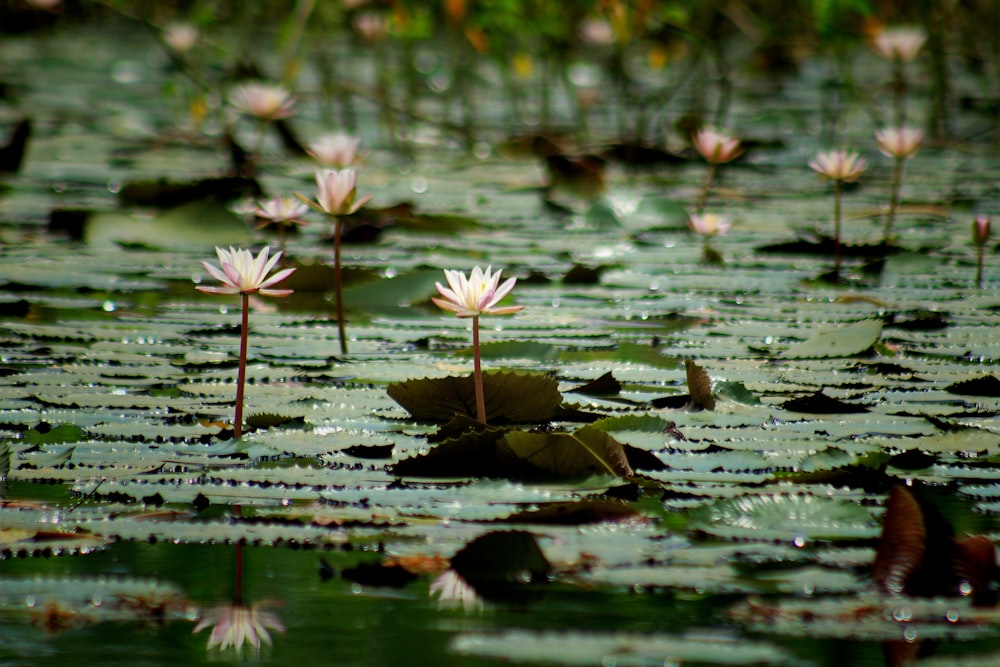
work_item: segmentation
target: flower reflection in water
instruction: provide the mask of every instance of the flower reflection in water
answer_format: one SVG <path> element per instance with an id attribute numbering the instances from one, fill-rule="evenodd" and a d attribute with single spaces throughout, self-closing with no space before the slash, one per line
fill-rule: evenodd
<path id="1" fill-rule="evenodd" d="M 204 611 L 192 632 L 197 633 L 206 628 L 212 628 L 207 644 L 207 650 L 217 649 L 222 651 L 232 648 L 241 656 L 244 646 L 250 646 L 258 655 L 262 644 L 271 644 L 271 631 L 285 632 L 285 628 L 279 617 L 274 613 L 265 609 L 278 604 L 272 601 L 264 601 L 248 605 L 237 603 L 215 606 Z"/>

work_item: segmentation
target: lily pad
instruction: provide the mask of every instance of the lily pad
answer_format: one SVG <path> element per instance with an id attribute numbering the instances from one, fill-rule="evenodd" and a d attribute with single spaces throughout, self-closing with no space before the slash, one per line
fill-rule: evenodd
<path id="1" fill-rule="evenodd" d="M 483 373 L 486 415 L 488 423 L 546 422 L 554 417 L 561 401 L 557 382 L 546 375 L 513 372 L 498 371 Z M 388 395 L 407 410 L 413 418 L 424 421 L 446 422 L 458 415 L 476 417 L 475 389 L 473 375 L 456 377 L 416 379 L 390 384 L 387 389 Z"/>
<path id="2" fill-rule="evenodd" d="M 821 330 L 802 342 L 791 346 L 778 356 L 785 359 L 829 358 L 854 356 L 866 352 L 879 340 L 883 325 L 880 320 L 869 319 L 830 329 Z"/>

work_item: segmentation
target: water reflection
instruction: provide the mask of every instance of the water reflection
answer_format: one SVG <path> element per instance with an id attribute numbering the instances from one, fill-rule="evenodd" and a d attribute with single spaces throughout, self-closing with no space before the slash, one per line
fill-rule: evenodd
<path id="1" fill-rule="evenodd" d="M 245 646 L 252 647 L 254 657 L 259 657 L 261 646 L 272 643 L 271 631 L 285 632 L 285 626 L 277 614 L 267 609 L 283 605 L 279 600 L 263 600 L 247 604 L 244 600 L 244 571 L 243 544 L 235 544 L 234 549 L 234 587 L 232 601 L 209 607 L 203 610 L 192 632 L 197 633 L 207 628 L 211 628 L 206 649 L 224 651 L 233 648 L 237 656 L 241 656 Z M 234 512 L 238 518 L 241 514 L 241 507 L 237 505 Z"/>

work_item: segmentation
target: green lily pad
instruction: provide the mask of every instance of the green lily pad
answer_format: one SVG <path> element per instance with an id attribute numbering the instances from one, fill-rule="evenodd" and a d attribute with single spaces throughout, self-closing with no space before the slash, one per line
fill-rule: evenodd
<path id="1" fill-rule="evenodd" d="M 486 416 L 488 423 L 546 422 L 554 417 L 561 401 L 557 382 L 546 375 L 499 371 L 483 373 Z M 455 377 L 414 379 L 390 384 L 387 389 L 389 396 L 407 410 L 413 418 L 424 421 L 446 422 L 458 415 L 476 417 L 475 389 L 473 375 Z"/>
<path id="2" fill-rule="evenodd" d="M 879 339 L 883 325 L 880 320 L 869 319 L 830 329 L 821 330 L 802 342 L 789 347 L 778 356 L 785 359 L 830 358 L 852 356 L 867 352 Z"/>
<path id="3" fill-rule="evenodd" d="M 621 444 L 605 432 L 591 426 L 586 426 L 573 433 L 532 433 L 516 431 L 507 433 L 498 446 L 498 458 L 502 463 L 513 462 L 526 463 L 547 473 L 562 477 L 584 477 L 592 475 L 611 475 L 629 478 L 633 473 Z"/>

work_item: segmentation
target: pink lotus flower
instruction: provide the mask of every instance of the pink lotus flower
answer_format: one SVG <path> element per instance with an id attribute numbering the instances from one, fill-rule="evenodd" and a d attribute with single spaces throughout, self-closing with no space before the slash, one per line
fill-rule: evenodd
<path id="1" fill-rule="evenodd" d="M 442 309 L 453 312 L 460 318 L 477 317 L 482 314 L 501 315 L 514 313 L 522 310 L 523 306 L 496 307 L 498 303 L 512 290 L 516 283 L 516 278 L 510 278 L 501 285 L 499 283 L 501 272 L 491 273 L 491 266 L 485 272 L 476 265 L 468 278 L 460 271 L 444 270 L 449 287 L 436 283 L 437 288 L 443 299 L 432 297 L 432 301 Z"/>
<path id="2" fill-rule="evenodd" d="M 257 207 L 252 209 L 252 213 L 257 217 L 265 220 L 265 224 L 269 222 L 281 224 L 305 224 L 300 218 L 310 209 L 307 205 L 291 197 L 276 196 L 264 201 L 259 201 Z"/>
<path id="3" fill-rule="evenodd" d="M 926 32 L 921 28 L 914 26 L 898 26 L 883 29 L 875 36 L 872 42 L 872 47 L 877 54 L 887 59 L 903 62 L 908 62 L 915 59 L 927 38 Z"/>
<path id="4" fill-rule="evenodd" d="M 356 170 L 348 168 L 340 170 L 328 169 L 315 172 L 318 189 L 317 202 L 307 202 L 315 208 L 332 216 L 350 215 L 358 210 L 371 199 L 373 195 L 368 195 L 356 201 Z"/>
<path id="5" fill-rule="evenodd" d="M 985 245 L 990 237 L 991 231 L 991 222 L 989 217 L 985 215 L 980 215 L 975 218 L 973 225 L 973 242 L 977 245 Z"/>
<path id="6" fill-rule="evenodd" d="M 339 168 L 347 167 L 354 162 L 360 138 L 341 133 L 337 133 L 323 136 L 308 147 L 307 151 L 316 161 L 325 166 Z"/>
<path id="7" fill-rule="evenodd" d="M 819 153 L 814 160 L 809 162 L 809 167 L 829 179 L 844 182 L 855 182 L 867 167 L 867 161 L 854 151 L 837 150 Z"/>
<path id="8" fill-rule="evenodd" d="M 293 108 L 296 99 L 282 86 L 257 82 L 250 82 L 237 87 L 231 92 L 230 103 L 240 112 L 254 117 L 261 120 L 275 120 L 288 117 L 294 113 Z"/>
<path id="9" fill-rule="evenodd" d="M 740 145 L 740 140 L 727 132 L 710 127 L 703 127 L 692 138 L 692 142 L 697 151 L 711 164 L 722 164 L 734 160 L 744 152 Z"/>
<path id="10" fill-rule="evenodd" d="M 920 147 L 924 134 L 921 130 L 909 127 L 902 126 L 898 128 L 886 128 L 876 132 L 876 137 L 879 149 L 886 156 L 901 159 L 909 158 L 915 154 Z"/>
<path id="11" fill-rule="evenodd" d="M 269 258 L 270 246 L 265 246 L 255 259 L 250 250 L 231 248 L 227 250 L 217 247 L 216 251 L 222 269 L 207 262 L 202 263 L 207 272 L 214 278 L 222 282 L 224 286 L 196 286 L 197 290 L 205 293 L 221 295 L 250 294 L 258 293 L 264 296 L 286 296 L 292 293 L 292 289 L 271 289 L 272 285 L 279 283 L 294 272 L 295 268 L 286 268 L 268 277 L 283 253 L 279 252 Z"/>
<path id="12" fill-rule="evenodd" d="M 731 223 L 724 217 L 711 213 L 707 213 L 700 215 L 694 214 L 689 217 L 688 222 L 688 227 L 696 233 L 704 237 L 710 237 L 726 234 L 731 228 Z"/>
<path id="13" fill-rule="evenodd" d="M 178 22 L 167 25 L 163 30 L 162 37 L 164 41 L 170 49 L 176 53 L 185 53 L 191 50 L 195 45 L 199 37 L 199 32 L 196 26 L 189 23 Z"/>
<path id="14" fill-rule="evenodd" d="M 285 632 L 285 627 L 276 614 L 264 610 L 264 602 L 248 606 L 236 604 L 224 605 L 207 610 L 191 632 L 196 633 L 206 628 L 212 628 L 207 645 L 208 650 L 215 649 L 224 650 L 233 647 L 238 655 L 242 652 L 244 645 L 249 645 L 258 652 L 262 644 L 270 644 L 272 640 L 270 630 Z"/>

